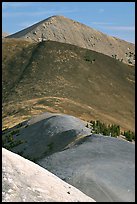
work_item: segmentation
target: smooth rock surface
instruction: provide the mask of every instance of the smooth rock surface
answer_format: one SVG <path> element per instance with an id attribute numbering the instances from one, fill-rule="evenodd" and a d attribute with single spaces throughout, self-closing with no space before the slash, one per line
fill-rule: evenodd
<path id="1" fill-rule="evenodd" d="M 39 161 L 38 164 L 40 165 L 64 180 L 74 186 L 94 199 L 98 202 L 135 202 L 135 145 L 129 142 L 125 141 L 115 138 L 96 135 L 92 135 L 82 139 L 83 143 L 75 145 L 74 147 L 61 152 L 56 153 Z"/>
<path id="2" fill-rule="evenodd" d="M 77 189 L 63 181 L 45 169 L 44 169 L 36 164 L 26 159 L 22 158 L 22 157 L 3 148 L 2 151 L 2 202 L 85 202 L 95 202 L 93 199 L 87 196 Z"/>

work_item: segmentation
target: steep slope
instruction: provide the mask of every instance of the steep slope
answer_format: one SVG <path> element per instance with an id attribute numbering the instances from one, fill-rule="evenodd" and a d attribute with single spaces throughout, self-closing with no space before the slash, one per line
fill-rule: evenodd
<path id="1" fill-rule="evenodd" d="M 37 42 L 42 40 L 49 40 L 61 42 L 68 43 L 99 52 L 117 59 L 121 60 L 126 63 L 135 64 L 135 45 L 133 44 L 117 38 L 109 36 L 98 31 L 83 24 L 67 18 L 62 16 L 52 16 L 23 30 L 9 36 L 7 37 L 10 38 L 24 38 L 34 42 Z"/>
<path id="2" fill-rule="evenodd" d="M 127 129 L 134 130 L 134 113 L 135 103 L 134 99 L 135 93 L 135 78 L 134 80 L 135 71 L 134 67 L 129 66 L 110 57 L 97 52 L 85 49 L 69 44 L 49 41 L 38 43 L 31 43 L 26 41 L 13 39 L 4 39 L 2 47 L 3 56 L 2 61 L 2 76 L 3 87 L 2 95 L 3 103 L 3 127 L 7 127 L 12 126 L 33 115 L 47 111 L 54 112 L 60 112 L 70 114 L 86 120 L 99 119 L 105 122 L 119 124 L 122 128 Z"/>
<path id="3" fill-rule="evenodd" d="M 22 158 L 22 157 L 3 148 L 2 151 L 2 202 L 86 202 L 95 202 L 93 199 L 87 196 L 79 190 L 63 181 L 56 176 L 45 169 L 44 169 L 38 165 L 26 159 Z"/>

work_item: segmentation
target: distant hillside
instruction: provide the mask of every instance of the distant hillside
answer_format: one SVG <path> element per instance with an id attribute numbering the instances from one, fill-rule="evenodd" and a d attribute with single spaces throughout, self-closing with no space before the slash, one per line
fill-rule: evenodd
<path id="1" fill-rule="evenodd" d="M 123 62 L 131 64 L 135 64 L 135 45 L 131 43 L 125 41 L 105 34 L 83 24 L 67 18 L 62 16 L 53 16 L 46 19 L 27 28 L 9 36 L 7 37 L 10 38 L 24 38 L 30 40 L 34 42 L 38 42 L 42 40 L 49 40 L 61 42 L 65 43 L 69 43 L 75 45 L 85 48 L 93 50 L 118 59 Z"/>
<path id="2" fill-rule="evenodd" d="M 85 120 L 98 119 L 107 123 L 114 123 L 118 124 L 125 129 L 129 129 L 134 131 L 135 95 L 135 68 L 110 57 L 97 52 L 64 43 L 49 41 L 38 43 L 32 43 L 24 40 L 4 38 L 2 46 L 2 82 L 3 118 L 3 127 L 10 127 L 22 121 L 27 119 L 33 115 L 45 112 L 45 111 L 66 113 L 80 118 Z"/>

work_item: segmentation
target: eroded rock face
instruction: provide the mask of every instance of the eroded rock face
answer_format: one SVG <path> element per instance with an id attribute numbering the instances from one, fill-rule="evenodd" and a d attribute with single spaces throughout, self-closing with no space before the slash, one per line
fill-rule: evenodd
<path id="1" fill-rule="evenodd" d="M 84 202 L 82 201 L 91 202 L 95 202 L 93 199 L 87 196 L 83 193 L 77 189 L 63 181 L 53 174 L 34 163 L 26 159 L 22 158 L 22 157 L 3 148 L 2 151 L 2 202 Z"/>
<path id="2" fill-rule="evenodd" d="M 30 40 L 34 42 L 38 42 L 43 40 L 46 41 L 48 40 L 61 42 L 66 43 L 68 43 L 99 52 L 112 57 L 119 60 L 129 64 L 135 64 L 135 45 L 132 43 L 127 42 L 123 40 L 110 36 L 107 35 L 83 24 L 67 18 L 63 16 L 53 16 L 48 18 L 21 31 L 16 33 L 9 36 L 7 37 L 14 38 L 24 38 Z"/>

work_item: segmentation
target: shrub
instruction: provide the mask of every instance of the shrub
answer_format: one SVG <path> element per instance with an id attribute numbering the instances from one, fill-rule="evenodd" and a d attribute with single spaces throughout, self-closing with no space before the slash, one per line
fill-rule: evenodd
<path id="1" fill-rule="evenodd" d="M 93 63 L 95 62 L 95 60 L 91 54 L 90 53 L 86 53 L 85 58 L 84 56 L 85 60 L 86 61 Z"/>
<path id="2" fill-rule="evenodd" d="M 19 129 L 15 130 L 12 130 L 14 131 L 10 132 L 11 135 L 15 135 L 15 134 L 19 133 Z"/>
<path id="3" fill-rule="evenodd" d="M 123 134 L 128 141 L 136 140 L 135 139 L 135 134 L 129 130 L 128 131 L 124 131 L 124 134 Z"/>

